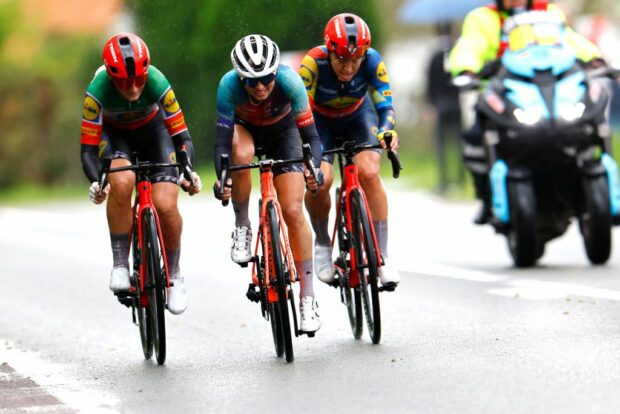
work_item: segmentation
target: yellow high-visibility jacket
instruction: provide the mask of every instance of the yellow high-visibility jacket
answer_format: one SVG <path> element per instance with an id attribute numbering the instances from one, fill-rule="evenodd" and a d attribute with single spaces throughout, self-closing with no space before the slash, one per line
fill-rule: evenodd
<path id="1" fill-rule="evenodd" d="M 478 74 L 485 64 L 498 58 L 500 53 L 501 24 L 508 15 L 489 6 L 483 6 L 473 10 L 465 17 L 461 36 L 452 50 L 449 57 L 449 67 L 453 76 L 467 71 Z M 593 43 L 570 28 L 566 26 L 566 41 L 575 51 L 577 58 L 585 62 L 601 57 L 600 50 Z M 566 19 L 561 9 L 550 3 L 547 7 L 547 11 L 558 14 L 565 23 Z"/>

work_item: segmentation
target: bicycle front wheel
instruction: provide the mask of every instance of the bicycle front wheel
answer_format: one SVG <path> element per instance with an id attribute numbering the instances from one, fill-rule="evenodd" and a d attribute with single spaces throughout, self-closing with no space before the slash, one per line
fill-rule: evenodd
<path id="1" fill-rule="evenodd" d="M 148 360 L 151 358 L 153 353 L 153 339 L 150 327 L 150 315 L 149 308 L 142 306 L 139 274 L 141 263 L 141 256 L 139 246 L 137 224 L 134 228 L 132 236 L 132 243 L 133 271 L 131 279 L 132 286 L 135 290 L 136 294 L 134 301 L 133 307 L 136 313 L 144 358 Z"/>
<path id="2" fill-rule="evenodd" d="M 274 305 L 279 316 L 274 319 L 279 322 L 283 340 L 285 357 L 287 362 L 292 362 L 294 358 L 290 321 L 288 310 L 287 290 L 288 282 L 286 276 L 282 252 L 280 242 L 280 226 L 276 207 L 273 202 L 269 202 L 267 206 L 267 214 L 271 239 L 271 247 L 275 280 L 271 283 L 275 283 L 278 297 L 278 301 L 272 305 Z"/>
<path id="3" fill-rule="evenodd" d="M 364 201 L 362 196 L 357 189 L 351 193 L 352 233 L 352 241 L 355 251 L 360 281 L 359 287 L 363 301 L 367 325 L 372 342 L 375 344 L 379 343 L 381 336 L 381 322 L 379 296 L 378 281 L 378 255 L 374 243 L 371 230 L 371 225 Z"/>
<path id="4" fill-rule="evenodd" d="M 339 254 L 336 264 L 342 271 L 340 278 L 340 287 L 342 294 L 341 298 L 347 308 L 349 320 L 353 335 L 355 339 L 360 339 L 363 332 L 363 314 L 360 290 L 351 287 L 350 278 L 350 265 L 347 261 L 350 249 L 350 238 L 347 231 L 346 224 L 346 208 L 343 197 L 343 201 L 337 219 L 337 231 Z M 335 195 L 336 202 L 340 201 L 340 189 L 338 188 Z"/>
<path id="5" fill-rule="evenodd" d="M 156 358 L 158 364 L 163 366 L 166 356 L 165 312 L 165 290 L 166 286 L 165 281 L 165 270 L 162 247 L 159 242 L 157 227 L 153 211 L 147 208 L 143 214 L 143 226 L 145 245 L 145 258 L 147 265 L 146 291 L 148 291 L 150 324 Z"/>

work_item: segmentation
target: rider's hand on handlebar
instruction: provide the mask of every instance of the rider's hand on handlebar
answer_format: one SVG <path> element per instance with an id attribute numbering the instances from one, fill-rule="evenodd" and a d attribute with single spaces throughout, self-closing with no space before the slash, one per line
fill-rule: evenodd
<path id="1" fill-rule="evenodd" d="M 394 130 L 386 130 L 384 131 L 380 131 L 377 135 L 377 137 L 381 145 L 384 149 L 388 149 L 392 151 L 396 151 L 399 147 L 399 141 L 397 132 Z M 390 144 L 390 148 L 388 148 L 384 139 L 384 135 L 388 133 L 392 135 L 392 139 Z"/>
<path id="2" fill-rule="evenodd" d="M 221 181 L 219 180 L 215 181 L 213 188 L 214 192 L 214 196 L 219 200 L 226 201 L 230 199 L 232 192 L 232 179 L 228 177 L 223 193 L 221 193 Z"/>
<path id="3" fill-rule="evenodd" d="M 188 192 L 190 196 L 192 196 L 200 192 L 202 187 L 202 182 L 199 176 L 196 172 L 192 171 L 191 175 L 192 181 L 191 185 L 187 178 L 182 178 L 181 182 L 181 186 L 184 191 Z"/>
<path id="4" fill-rule="evenodd" d="M 319 184 L 317 182 L 313 177 L 310 170 L 306 168 L 304 170 L 304 178 L 306 182 L 306 188 L 311 191 L 315 191 L 319 188 Z M 315 174 L 318 180 L 322 182 L 324 181 L 322 172 L 320 169 L 316 168 L 315 170 Z"/>
<path id="5" fill-rule="evenodd" d="M 110 191 L 110 184 L 107 184 L 105 188 L 101 193 L 100 187 L 98 182 L 92 182 L 89 191 L 89 199 L 95 204 L 100 204 L 104 202 L 107 196 Z"/>

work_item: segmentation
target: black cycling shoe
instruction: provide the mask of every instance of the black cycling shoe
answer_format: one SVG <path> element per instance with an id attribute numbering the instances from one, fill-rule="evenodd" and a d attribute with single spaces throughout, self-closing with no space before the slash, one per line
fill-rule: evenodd
<path id="1" fill-rule="evenodd" d="M 487 203 L 483 203 L 479 211 L 475 217 L 474 218 L 473 222 L 477 225 L 483 225 L 488 223 L 492 216 L 491 206 Z"/>

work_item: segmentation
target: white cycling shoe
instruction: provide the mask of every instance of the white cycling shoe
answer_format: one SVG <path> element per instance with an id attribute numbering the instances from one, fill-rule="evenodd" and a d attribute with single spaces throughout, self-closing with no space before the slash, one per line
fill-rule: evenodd
<path id="1" fill-rule="evenodd" d="M 168 290 L 167 295 L 167 307 L 170 312 L 175 315 L 181 314 L 186 310 L 187 306 L 188 299 L 187 290 L 183 279 L 178 276 L 175 278 L 171 278 L 170 281 L 172 285 Z"/>
<path id="2" fill-rule="evenodd" d="M 115 292 L 126 291 L 130 289 L 130 283 L 129 270 L 127 267 L 120 266 L 116 267 L 113 267 L 110 277 L 109 289 Z"/>
<path id="3" fill-rule="evenodd" d="M 300 331 L 312 333 L 317 331 L 321 328 L 321 323 L 318 310 L 318 305 L 316 301 L 312 296 L 306 296 L 300 299 L 300 312 L 301 318 Z"/>
<path id="4" fill-rule="evenodd" d="M 399 271 L 389 266 L 385 265 L 379 268 L 379 276 L 381 284 L 386 290 L 394 290 L 397 286 L 401 280 Z"/>
<path id="5" fill-rule="evenodd" d="M 251 252 L 252 232 L 250 227 L 246 226 L 237 226 L 232 234 L 231 259 L 236 263 L 240 264 L 247 263 L 252 258 Z"/>
<path id="6" fill-rule="evenodd" d="M 314 258 L 314 268 L 317 276 L 319 280 L 325 283 L 329 284 L 334 281 L 335 277 L 335 270 L 332 258 L 332 246 L 315 245 Z"/>

